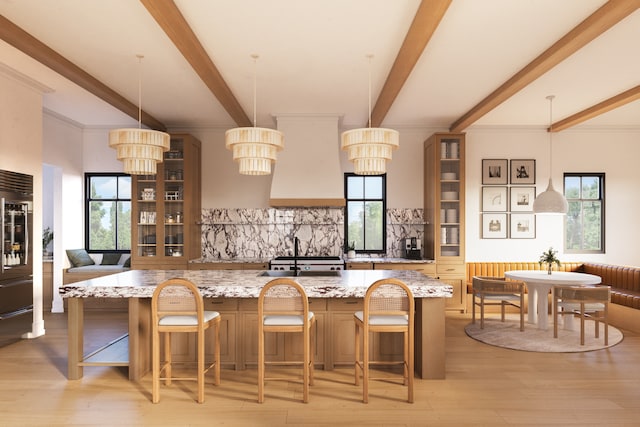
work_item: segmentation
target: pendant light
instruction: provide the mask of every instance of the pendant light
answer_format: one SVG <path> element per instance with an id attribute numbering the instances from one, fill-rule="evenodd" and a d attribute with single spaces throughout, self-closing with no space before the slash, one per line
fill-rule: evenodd
<path id="1" fill-rule="evenodd" d="M 398 148 L 399 144 L 399 133 L 395 130 L 383 128 L 371 128 L 371 60 L 374 55 L 367 55 L 369 62 L 369 83 L 368 128 L 363 128 L 355 129 L 343 132 L 341 136 L 342 142 L 340 147 L 348 152 L 348 159 L 354 163 L 354 172 L 358 175 L 377 175 L 384 174 L 386 170 L 386 161 L 392 159 L 392 151 Z"/>
<path id="2" fill-rule="evenodd" d="M 284 137 L 282 132 L 271 129 L 257 127 L 256 110 L 256 66 L 258 55 L 251 55 L 254 61 L 254 78 L 253 95 L 254 99 L 253 108 L 253 127 L 245 127 L 230 129 L 225 132 L 225 147 L 233 151 L 233 159 L 239 163 L 239 173 L 245 175 L 267 175 L 271 173 L 271 165 L 276 161 L 277 155 L 277 151 L 284 149 Z"/>
<path id="3" fill-rule="evenodd" d="M 170 135 L 164 132 L 146 129 L 142 129 L 141 119 L 142 111 L 141 95 L 142 91 L 141 65 L 143 56 L 138 54 L 139 64 L 138 99 L 138 128 L 124 129 L 117 129 L 109 131 L 109 146 L 116 149 L 117 159 L 123 161 L 124 168 L 124 172 L 133 175 L 155 175 L 157 171 L 157 163 L 162 161 L 164 152 L 168 150 L 170 146 Z"/>
<path id="4" fill-rule="evenodd" d="M 550 175 L 547 189 L 542 193 L 537 196 L 533 204 L 533 210 L 535 214 L 566 214 L 568 210 L 568 204 L 566 198 L 559 192 L 554 189 L 551 176 L 553 170 L 552 167 L 552 122 L 553 124 L 552 115 L 552 103 L 555 96 L 550 95 L 545 98 L 549 100 L 550 110 L 550 123 L 548 131 L 549 133 L 549 165 Z"/>

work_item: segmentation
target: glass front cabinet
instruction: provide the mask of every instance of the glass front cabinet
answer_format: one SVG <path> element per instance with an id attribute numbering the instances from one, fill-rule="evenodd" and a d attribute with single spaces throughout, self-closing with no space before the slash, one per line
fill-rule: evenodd
<path id="1" fill-rule="evenodd" d="M 447 301 L 447 308 L 466 310 L 465 241 L 465 134 L 436 133 L 426 140 L 424 146 L 424 199 L 425 233 L 425 258 L 436 260 L 436 277 L 454 286 L 454 297 Z"/>
<path id="2" fill-rule="evenodd" d="M 164 162 L 157 164 L 157 175 L 132 176 L 133 189 L 132 196 L 133 201 L 132 268 L 139 269 L 187 269 L 189 260 L 201 257 L 201 233 L 200 229 L 201 211 L 201 143 L 190 134 L 171 134 L 170 150 L 164 153 Z"/>

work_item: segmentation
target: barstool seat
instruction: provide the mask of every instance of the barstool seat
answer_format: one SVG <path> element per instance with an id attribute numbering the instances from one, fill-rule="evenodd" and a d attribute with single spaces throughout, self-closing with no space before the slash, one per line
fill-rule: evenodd
<path id="1" fill-rule="evenodd" d="M 204 403 L 204 385 L 205 373 L 214 368 L 214 384 L 219 385 L 220 381 L 220 347 L 219 332 L 221 320 L 220 314 L 215 311 L 205 311 L 202 297 L 196 285 L 188 280 L 180 278 L 174 278 L 166 281 L 157 286 L 152 297 L 152 403 L 158 403 L 160 395 L 160 381 L 165 380 L 165 385 L 171 385 L 172 380 L 195 380 L 198 384 L 198 393 L 197 402 Z M 195 377 L 173 377 L 172 370 L 171 333 L 197 333 L 197 372 Z M 205 369 L 205 330 L 213 327 L 215 340 L 214 359 Z M 164 362 L 161 364 L 160 347 L 161 336 L 164 342 Z"/>
<path id="2" fill-rule="evenodd" d="M 359 385 L 361 376 L 363 381 L 363 402 L 368 404 L 369 380 L 382 379 L 389 382 L 389 377 L 371 377 L 370 372 L 370 365 L 401 365 L 403 369 L 402 384 L 407 385 L 408 393 L 407 402 L 412 403 L 414 399 L 413 391 L 414 375 L 414 317 L 415 311 L 414 298 L 410 290 L 405 283 L 397 279 L 389 278 L 376 281 L 368 288 L 364 300 L 364 310 L 354 312 L 355 330 L 355 384 Z M 403 361 L 372 360 L 370 356 L 370 333 L 403 333 Z M 359 347 L 362 340 L 362 355 Z"/>
<path id="3" fill-rule="evenodd" d="M 309 309 L 308 299 L 302 286 L 292 279 L 288 278 L 277 278 L 266 284 L 261 291 L 258 302 L 258 331 L 259 335 L 258 350 L 258 403 L 264 403 L 264 386 L 265 380 L 290 380 L 290 378 L 282 377 L 265 377 L 266 365 L 302 365 L 303 402 L 308 403 L 309 385 L 313 383 L 314 348 L 313 344 L 312 333 L 315 327 L 315 316 Z M 283 362 L 267 361 L 265 355 L 265 336 L 267 332 L 303 333 L 303 361 L 288 361 Z"/>

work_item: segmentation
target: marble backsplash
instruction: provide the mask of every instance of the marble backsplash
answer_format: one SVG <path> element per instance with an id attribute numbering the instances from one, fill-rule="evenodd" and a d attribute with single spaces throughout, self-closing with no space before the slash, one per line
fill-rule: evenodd
<path id="1" fill-rule="evenodd" d="M 202 210 L 202 258 L 220 260 L 240 258 L 251 259 L 269 259 L 276 256 L 293 255 L 293 241 L 296 236 L 300 240 L 299 255 L 315 255 L 342 256 L 344 245 L 344 208 L 290 208 L 286 209 L 274 208 L 257 209 L 243 208 L 235 209 L 217 208 Z M 409 237 L 416 237 L 423 242 L 424 236 L 423 209 L 387 209 L 387 252 L 380 256 L 393 257 L 404 257 L 404 250 L 400 240 Z"/>

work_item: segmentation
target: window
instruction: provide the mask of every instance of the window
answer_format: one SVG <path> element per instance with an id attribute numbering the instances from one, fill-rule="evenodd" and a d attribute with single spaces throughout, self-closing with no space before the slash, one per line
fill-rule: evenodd
<path id="1" fill-rule="evenodd" d="M 86 200 L 85 207 L 85 248 L 89 251 L 101 251 L 128 252 L 131 248 L 131 176 L 124 174 L 110 174 L 92 173 L 85 175 Z"/>
<path id="2" fill-rule="evenodd" d="M 385 219 L 386 205 L 386 175 L 366 176 L 361 176 L 353 174 L 345 174 L 346 211 L 345 216 L 345 245 L 347 250 L 351 243 L 355 243 L 355 251 L 363 253 L 384 253 L 386 244 L 386 223 Z"/>
<path id="3" fill-rule="evenodd" d="M 604 253 L 604 174 L 600 173 L 581 174 L 575 173 L 565 173 L 564 178 L 564 190 L 569 208 L 565 221 L 565 253 Z"/>

